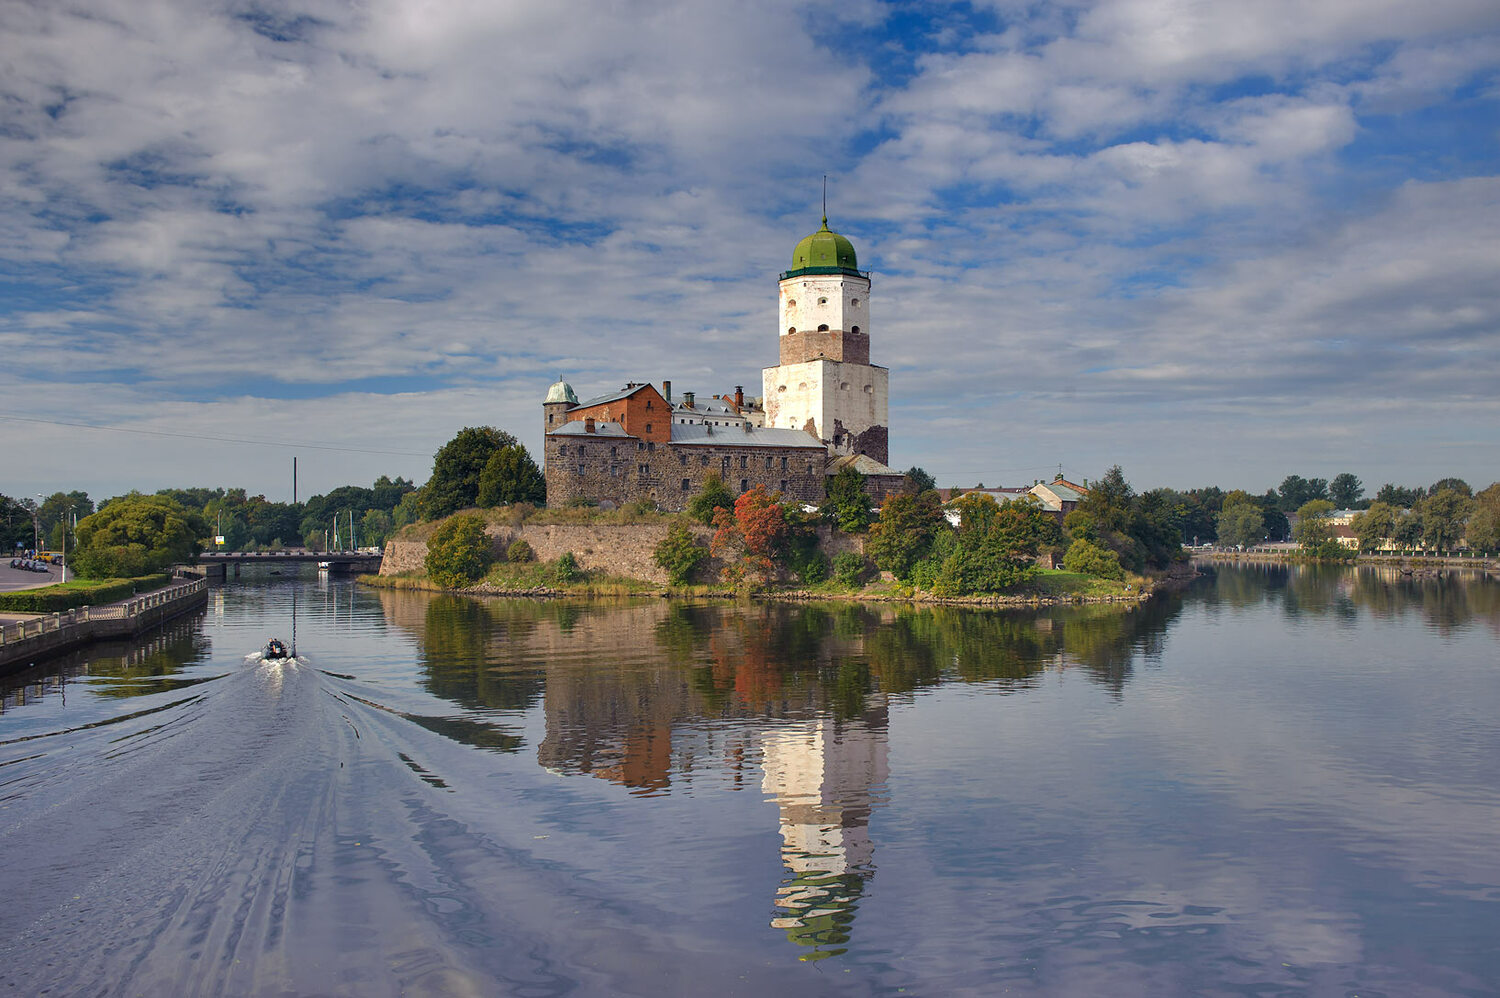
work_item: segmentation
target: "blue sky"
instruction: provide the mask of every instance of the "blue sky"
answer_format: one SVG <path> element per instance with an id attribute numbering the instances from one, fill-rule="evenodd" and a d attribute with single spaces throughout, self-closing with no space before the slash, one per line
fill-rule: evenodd
<path id="1" fill-rule="evenodd" d="M 1287 474 L 1424 485 L 1451 473 L 1479 488 L 1500 477 L 1500 16 L 1493 0 L 1107 0 L 1073 3 L 557 3 L 114 0 L 0 2 L 0 491 L 16 496 L 81 487 L 97 497 L 171 485 L 239 485 L 286 500 L 296 453 L 303 495 L 388 474 L 425 480 L 433 452 L 463 425 L 497 424 L 539 450 L 541 397 L 560 373 L 585 397 L 646 379 L 708 394 L 756 385 L 777 354 L 775 281 L 798 238 L 817 227 L 821 178 L 829 175 L 829 217 L 872 271 L 872 360 L 891 368 L 891 464 L 924 466 L 944 484 L 1025 484 L 1058 470 L 1086 479 L 1118 463 L 1136 486 L 1272 488 Z"/>

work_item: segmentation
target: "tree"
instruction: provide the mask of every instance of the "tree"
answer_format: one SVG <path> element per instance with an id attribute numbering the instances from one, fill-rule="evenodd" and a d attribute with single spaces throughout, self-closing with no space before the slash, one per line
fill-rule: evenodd
<path id="1" fill-rule="evenodd" d="M 429 540 L 425 564 L 429 579 L 445 588 L 462 588 L 483 577 L 495 559 L 491 541 L 485 530 L 486 524 L 484 518 L 474 513 L 465 513 L 450 518 L 438 526 Z"/>
<path id="2" fill-rule="evenodd" d="M 1281 510 L 1289 513 L 1297 510 L 1308 501 L 1323 500 L 1327 498 L 1327 482 L 1323 479 L 1306 479 L 1296 475 L 1289 475 L 1283 481 L 1279 489 L 1278 505 Z"/>
<path id="3" fill-rule="evenodd" d="M 393 527 L 399 528 L 418 521 L 420 517 L 419 496 L 418 492 L 412 492 L 403 496 L 393 512 Z"/>
<path id="4" fill-rule="evenodd" d="M 518 443 L 502 447 L 492 454 L 481 471 L 476 502 L 481 508 L 525 502 L 539 504 L 546 502 L 546 489 L 544 477 L 524 446 Z"/>
<path id="5" fill-rule="evenodd" d="M 1394 507 L 1409 509 L 1425 494 L 1421 488 L 1412 488 L 1402 487 L 1387 483 L 1378 490 L 1375 497 L 1376 501 L 1384 502 Z"/>
<path id="6" fill-rule="evenodd" d="M 201 549 L 201 540 L 209 530 L 202 516 L 165 497 L 134 494 L 112 500 L 103 509 L 79 521 L 77 528 L 78 548 L 70 557 L 74 568 L 80 576 L 92 578 L 138 577 L 160 571 L 176 563 L 190 561 Z"/>
<path id="7" fill-rule="evenodd" d="M 709 553 L 706 548 L 698 544 L 690 529 L 684 523 L 678 522 L 672 525 L 663 539 L 655 548 L 653 557 L 656 564 L 668 573 L 669 579 L 673 585 L 683 585 L 689 582 L 701 563 L 707 558 Z"/>
<path id="8" fill-rule="evenodd" d="M 709 546 L 713 556 L 724 558 L 726 574 L 733 577 L 750 570 L 767 582 L 772 577 L 788 533 L 786 515 L 778 494 L 770 494 L 763 485 L 757 485 L 736 499 L 733 510 L 719 509 L 714 518 L 715 533 Z"/>
<path id="9" fill-rule="evenodd" d="M 1261 542 L 1265 535 L 1265 522 L 1263 513 L 1257 502 L 1248 498 L 1244 501 L 1232 502 L 1227 501 L 1217 518 L 1217 538 L 1220 543 L 1240 547 L 1251 547 Z"/>
<path id="10" fill-rule="evenodd" d="M 1080 573 L 1118 581 L 1124 579 L 1124 570 L 1120 564 L 1118 555 L 1112 550 L 1095 546 L 1086 539 L 1080 537 L 1070 545 L 1064 557 L 1063 566 L 1066 571 Z"/>
<path id="11" fill-rule="evenodd" d="M 1338 475 L 1331 482 L 1328 489 L 1328 497 L 1337 509 L 1353 509 L 1363 496 L 1364 489 L 1362 482 L 1352 473 L 1345 472 Z"/>
<path id="12" fill-rule="evenodd" d="M 367 510 L 359 521 L 359 539 L 365 546 L 378 547 L 383 546 L 393 528 L 393 522 L 391 514 L 385 510 L 372 508 Z"/>
<path id="13" fill-rule="evenodd" d="M 518 444 L 511 434 L 489 426 L 464 428 L 435 454 L 432 475 L 421 491 L 420 510 L 424 519 L 433 520 L 478 504 L 480 478 L 486 465 L 497 450 Z"/>
<path id="14" fill-rule="evenodd" d="M 1405 548 L 1416 548 L 1421 546 L 1423 529 L 1421 509 L 1425 502 L 1424 498 L 1418 500 L 1413 507 L 1397 517 L 1392 538 L 1396 543 Z"/>
<path id="15" fill-rule="evenodd" d="M 735 497 L 726 487 L 718 473 L 710 472 L 705 478 L 701 490 L 689 499 L 686 512 L 695 520 L 706 525 L 713 523 L 718 509 L 733 510 Z"/>
<path id="16" fill-rule="evenodd" d="M 919 494 L 936 487 L 935 478 L 920 467 L 914 465 L 904 473 L 903 490 L 913 494 Z"/>
<path id="17" fill-rule="evenodd" d="M 1466 531 L 1466 538 L 1471 548 L 1485 552 L 1493 552 L 1500 551 L 1500 483 L 1494 483 L 1474 497 L 1475 505 L 1469 519 Z"/>
<path id="18" fill-rule="evenodd" d="M 874 519 L 871 509 L 871 500 L 865 489 L 865 476 L 847 465 L 829 480 L 826 487 L 826 498 L 821 508 L 822 517 L 846 533 L 863 533 Z"/>
<path id="19" fill-rule="evenodd" d="M 908 579 L 912 568 L 926 556 L 939 532 L 949 529 L 937 491 L 929 490 L 916 495 L 891 493 L 883 502 L 878 520 L 870 528 L 866 551 L 877 567 L 891 572 L 900 579 Z"/>
<path id="20" fill-rule="evenodd" d="M 1397 508 L 1387 503 L 1377 500 L 1365 511 L 1357 514 L 1352 518 L 1350 526 L 1358 539 L 1361 552 L 1378 550 L 1388 538 L 1392 538 L 1396 532 Z"/>
<path id="21" fill-rule="evenodd" d="M 1332 527 L 1326 515 L 1334 510 L 1332 503 L 1325 499 L 1313 499 L 1303 504 L 1297 511 L 1298 520 L 1293 530 L 1293 537 L 1304 550 L 1311 552 L 1333 537 Z"/>
<path id="22" fill-rule="evenodd" d="M 1463 538 L 1465 526 L 1475 502 L 1466 494 L 1451 488 L 1444 488 L 1432 494 L 1421 505 L 1422 538 L 1427 546 L 1437 551 L 1451 550 Z"/>
<path id="23" fill-rule="evenodd" d="M 1447 477 L 1436 482 L 1426 491 L 1429 497 L 1443 491 L 1453 491 L 1464 497 L 1472 497 L 1472 490 L 1468 483 L 1462 479 L 1454 477 Z"/>

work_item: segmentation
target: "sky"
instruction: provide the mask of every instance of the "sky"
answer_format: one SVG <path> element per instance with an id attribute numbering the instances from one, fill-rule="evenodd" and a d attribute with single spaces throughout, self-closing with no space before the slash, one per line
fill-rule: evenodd
<path id="1" fill-rule="evenodd" d="M 1500 477 L 1500 11 L 1493 0 L 1106 0 L 1042 3 L 541 2 L 509 0 L 0 0 L 0 492 L 17 497 L 83 488 L 95 498 L 171 486 L 241 487 L 287 501 L 296 456 L 300 497 L 389 475 L 425 481 L 435 451 L 465 425 L 498 425 L 540 455 L 542 397 L 560 375 L 584 398 L 641 380 L 709 394 L 759 388 L 761 368 L 777 363 L 776 281 L 798 240 L 818 227 L 825 174 L 830 226 L 850 237 L 871 274 L 871 361 L 890 368 L 892 467 L 923 466 L 943 485 L 1024 485 L 1056 474 L 1093 479 L 1118 463 L 1135 487 L 1270 489 L 1288 475 L 1421 485 L 1457 475 L 1478 489 Z"/>

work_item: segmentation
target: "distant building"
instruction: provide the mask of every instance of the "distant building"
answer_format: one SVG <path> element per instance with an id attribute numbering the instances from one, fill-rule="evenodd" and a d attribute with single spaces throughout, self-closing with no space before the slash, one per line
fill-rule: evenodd
<path id="1" fill-rule="evenodd" d="M 733 492 L 761 486 L 803 503 L 819 503 L 826 497 L 825 478 L 850 465 L 866 476 L 866 489 L 876 501 L 902 486 L 903 476 L 888 466 L 888 370 L 869 363 L 869 273 L 857 271 L 855 252 L 848 239 L 828 229 L 826 216 L 820 229 L 797 244 L 792 269 L 780 275 L 780 364 L 763 370 L 763 397 L 745 397 L 743 390 L 701 398 L 693 391 L 674 399 L 670 380 L 660 384 L 630 382 L 616 391 L 581 401 L 566 380 L 552 385 L 544 401 L 544 470 L 549 504 L 577 499 L 617 503 L 646 499 L 667 510 L 681 510 L 713 473 Z"/>

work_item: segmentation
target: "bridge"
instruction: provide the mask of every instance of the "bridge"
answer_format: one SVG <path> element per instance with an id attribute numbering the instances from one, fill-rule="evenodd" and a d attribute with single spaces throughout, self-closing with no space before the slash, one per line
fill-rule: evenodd
<path id="1" fill-rule="evenodd" d="M 318 552 L 303 548 L 261 552 L 202 552 L 196 562 L 209 578 L 227 578 L 232 565 L 234 577 L 239 577 L 243 565 L 275 565 L 313 562 L 326 567 L 332 572 L 347 574 L 373 573 L 379 571 L 382 555 L 377 549 L 331 552 Z"/>

